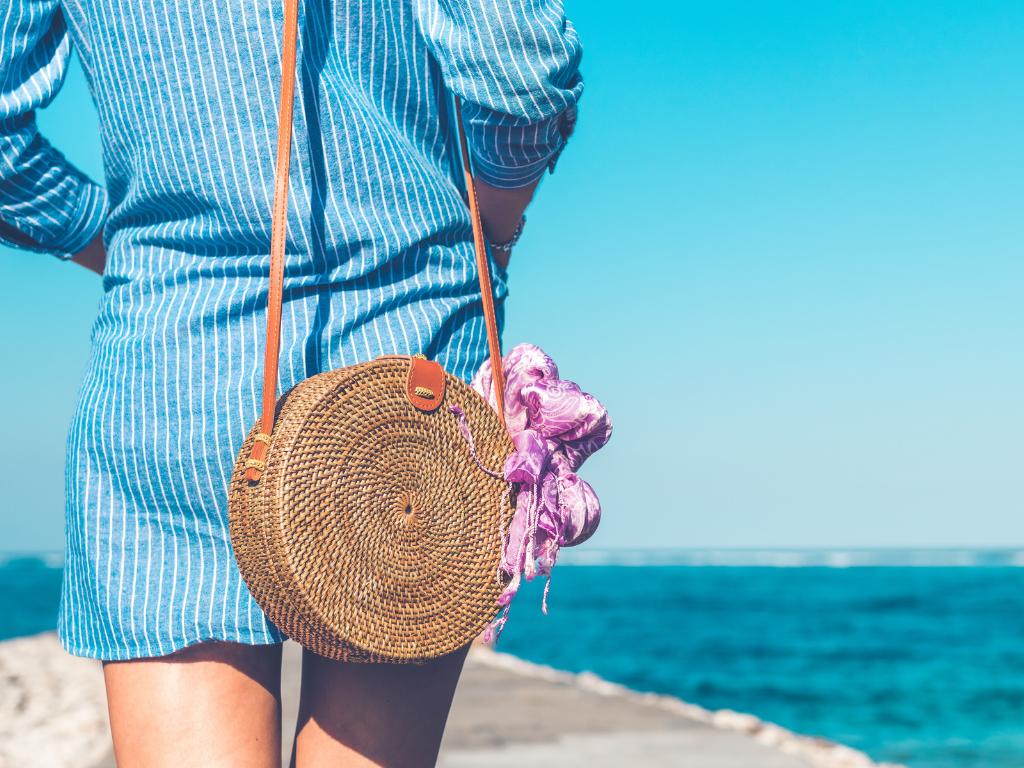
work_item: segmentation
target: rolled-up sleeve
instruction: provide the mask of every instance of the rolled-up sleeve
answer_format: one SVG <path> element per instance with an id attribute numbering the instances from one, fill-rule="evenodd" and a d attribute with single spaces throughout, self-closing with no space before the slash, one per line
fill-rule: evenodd
<path id="1" fill-rule="evenodd" d="M 528 185 L 552 169 L 575 125 L 578 103 L 584 86 L 579 71 L 582 49 L 574 26 L 566 18 L 561 0 L 416 0 L 418 24 L 438 62 L 446 85 L 465 102 L 463 115 L 476 175 L 491 185 L 508 189 Z"/>
<path id="2" fill-rule="evenodd" d="M 73 165 L 40 134 L 36 126 L 35 111 L 50 103 L 63 82 L 71 52 L 71 44 L 64 18 L 56 0 L 9 0 L 5 8 L 0 8 L 0 241 L 13 246 L 69 258 L 90 242 L 102 228 L 107 212 L 107 196 L 104 190 Z"/>

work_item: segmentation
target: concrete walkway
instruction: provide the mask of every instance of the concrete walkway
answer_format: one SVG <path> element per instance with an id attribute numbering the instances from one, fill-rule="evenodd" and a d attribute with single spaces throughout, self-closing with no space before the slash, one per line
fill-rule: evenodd
<path id="1" fill-rule="evenodd" d="M 638 696 L 620 695 L 616 687 L 607 695 L 579 684 L 578 678 L 526 663 L 512 657 L 477 647 L 469 656 L 450 715 L 438 768 L 522 768 L 533 764 L 560 768 L 602 768 L 684 766 L 696 768 L 807 768 L 815 763 L 758 743 L 751 737 L 723 730 L 667 710 Z M 297 710 L 297 687 L 301 658 L 298 647 L 290 643 L 285 648 L 283 701 L 283 718 L 287 735 L 282 743 L 289 744 Z"/>
<path id="2" fill-rule="evenodd" d="M 800 736 L 749 715 L 726 711 L 711 712 L 671 697 L 637 693 L 588 674 L 575 675 L 536 665 L 485 649 L 474 649 L 466 664 L 449 721 L 439 764 L 440 768 L 521 768 L 525 765 L 545 765 L 554 768 L 661 768 L 667 766 L 693 768 L 872 768 L 876 765 L 860 752 L 819 739 Z M 0 742 L 0 768 L 113 768 L 99 663 L 67 656 L 51 633 L 0 643 Z M 290 728 L 295 722 L 301 654 L 291 642 L 286 645 L 283 681 L 285 744 L 290 746 Z"/>
<path id="3" fill-rule="evenodd" d="M 479 652 L 470 657 L 456 696 L 439 764 L 441 768 L 521 768 L 532 764 L 563 768 L 619 768 L 623 766 L 709 768 L 807 768 L 815 763 L 762 744 L 747 735 L 724 730 L 667 709 L 637 696 L 622 695 L 614 689 L 606 693 L 583 686 L 574 676 L 552 674 L 493 653 Z"/>

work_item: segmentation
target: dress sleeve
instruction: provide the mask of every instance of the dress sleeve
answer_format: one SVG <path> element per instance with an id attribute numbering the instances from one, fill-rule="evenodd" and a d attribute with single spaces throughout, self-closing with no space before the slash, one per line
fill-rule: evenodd
<path id="1" fill-rule="evenodd" d="M 415 0 L 418 24 L 440 66 L 445 85 L 465 101 L 463 114 L 476 175 L 491 185 L 506 188 L 526 186 L 552 168 L 573 129 L 583 85 L 579 70 L 582 49 L 573 24 L 565 18 L 562 0 Z"/>
<path id="2" fill-rule="evenodd" d="M 8 0 L 0 10 L 0 242 L 27 249 L 69 258 L 88 244 L 101 229 L 106 216 L 107 196 L 104 190 L 73 165 L 38 132 L 34 111 L 49 104 L 62 84 L 71 53 L 71 43 L 58 0 Z"/>

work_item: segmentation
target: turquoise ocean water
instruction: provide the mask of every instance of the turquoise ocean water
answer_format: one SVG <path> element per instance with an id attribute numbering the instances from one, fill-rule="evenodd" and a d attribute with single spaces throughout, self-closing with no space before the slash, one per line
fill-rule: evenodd
<path id="1" fill-rule="evenodd" d="M 625 555 L 590 559 L 604 564 L 559 566 L 552 585 L 549 616 L 540 615 L 540 584 L 530 584 L 517 600 L 498 649 L 573 672 L 587 670 L 634 688 L 672 694 L 707 707 L 744 710 L 802 733 L 820 735 L 915 768 L 1017 768 L 1024 765 L 1024 572 L 1015 553 L 946 553 L 914 567 L 886 565 L 858 566 L 860 562 L 885 562 L 887 557 L 862 553 L 823 556 L 775 552 L 761 559 L 774 565 L 696 565 L 692 563 L 746 562 L 748 557 L 688 553 L 674 556 Z M 0 562 L 0 639 L 54 628 L 60 575 L 59 564 L 36 558 L 9 558 Z M 928 562 L 974 563 L 973 567 L 932 565 Z"/>

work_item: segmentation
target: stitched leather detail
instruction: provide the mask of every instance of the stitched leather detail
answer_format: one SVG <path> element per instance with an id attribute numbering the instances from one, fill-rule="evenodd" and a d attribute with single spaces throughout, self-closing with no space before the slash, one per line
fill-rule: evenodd
<path id="1" fill-rule="evenodd" d="M 437 363 L 418 356 L 410 358 L 410 364 L 406 387 L 406 393 L 409 400 L 414 407 L 425 412 L 432 412 L 439 407 L 444 398 L 445 386 L 445 374 L 443 368 Z"/>

